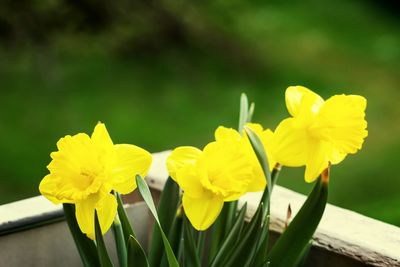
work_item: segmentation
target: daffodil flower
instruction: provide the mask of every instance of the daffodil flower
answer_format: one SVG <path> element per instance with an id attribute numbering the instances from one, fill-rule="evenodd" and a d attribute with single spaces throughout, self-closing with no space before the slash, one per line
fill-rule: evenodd
<path id="1" fill-rule="evenodd" d="M 185 213 L 193 226 L 198 230 L 205 230 L 215 221 L 222 209 L 224 202 L 238 200 L 247 190 L 248 186 L 254 175 L 251 160 L 246 152 L 245 148 L 241 142 L 231 141 L 218 141 L 209 143 L 202 151 L 194 147 L 178 147 L 171 153 L 167 160 L 167 167 L 171 177 L 179 184 L 183 191 L 182 203 Z"/>
<path id="2" fill-rule="evenodd" d="M 94 220 L 95 209 L 98 215 L 100 226 L 103 234 L 109 229 L 114 219 L 117 209 L 117 201 L 110 191 L 114 190 L 122 194 L 130 193 L 136 188 L 135 175 L 140 174 L 143 178 L 147 173 L 152 162 L 151 154 L 143 149 L 133 145 L 123 144 L 114 145 L 103 123 L 97 124 L 91 137 L 84 133 L 80 133 L 73 136 L 66 135 L 57 142 L 58 151 L 51 153 L 52 160 L 47 167 L 51 173 L 44 177 L 39 186 L 40 193 L 55 204 L 64 203 L 70 203 L 75 204 L 77 221 L 82 232 L 92 239 L 95 239 Z"/>
<path id="3" fill-rule="evenodd" d="M 364 140 L 368 133 L 366 129 L 367 125 L 365 118 L 366 100 L 364 97 L 356 95 L 336 95 L 331 97 L 325 101 L 318 95 L 306 88 L 301 86 L 291 86 L 286 91 L 286 105 L 288 110 L 292 117 L 284 120 L 279 124 L 273 136 L 271 152 L 275 160 L 281 164 L 287 166 L 296 167 L 306 165 L 305 178 L 306 182 L 311 182 L 315 180 L 329 164 L 338 164 L 345 158 L 347 154 L 354 154 L 361 148 Z"/>
<path id="4" fill-rule="evenodd" d="M 236 141 L 244 143 L 245 150 L 248 154 L 251 160 L 253 166 L 254 178 L 250 183 L 247 191 L 254 192 L 263 191 L 266 185 L 266 179 L 264 175 L 263 171 L 255 154 L 248 138 L 246 134 L 242 136 L 239 132 L 234 129 L 221 126 L 219 126 L 215 132 L 215 139 L 218 141 Z M 252 129 L 259 137 L 263 144 L 265 150 L 267 154 L 269 163 L 270 171 L 274 168 L 276 162 L 272 156 L 274 156 L 269 153 L 271 140 L 272 140 L 273 132 L 269 129 L 264 130 L 260 124 L 251 123 L 247 123 L 246 126 Z"/>

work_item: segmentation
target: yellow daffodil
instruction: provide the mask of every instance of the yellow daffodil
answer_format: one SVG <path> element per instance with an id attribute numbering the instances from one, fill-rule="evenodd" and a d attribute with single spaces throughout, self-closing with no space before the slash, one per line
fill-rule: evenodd
<path id="1" fill-rule="evenodd" d="M 251 145 L 249 140 L 246 134 L 243 136 L 237 131 L 231 128 L 220 126 L 215 132 L 215 140 L 220 141 L 225 140 L 243 142 L 247 153 L 248 153 L 252 163 L 253 163 L 254 179 L 250 182 L 249 187 L 247 191 L 254 192 L 263 191 L 266 185 L 266 179 L 263 173 L 262 169 L 254 152 Z M 268 157 L 269 162 L 270 170 L 272 170 L 276 163 L 276 162 L 270 153 L 269 154 L 271 140 L 274 133 L 269 129 L 264 130 L 260 124 L 251 123 L 247 123 L 245 126 L 250 128 L 258 135 L 261 140 L 263 144 Z"/>
<path id="2" fill-rule="evenodd" d="M 205 230 L 216 220 L 222 208 L 225 201 L 232 201 L 236 200 L 246 192 L 250 182 L 254 177 L 251 160 L 246 152 L 245 147 L 242 142 L 223 140 L 209 143 L 202 151 L 194 147 L 178 147 L 171 153 L 167 160 L 167 167 L 171 177 L 179 184 L 183 191 L 182 203 L 185 213 L 193 226 L 198 230 Z"/>
<path id="3" fill-rule="evenodd" d="M 125 194 L 132 192 L 136 188 L 135 175 L 140 174 L 143 178 L 147 173 L 152 161 L 150 153 L 134 145 L 122 144 L 114 145 L 103 123 L 97 124 L 91 137 L 84 133 L 80 133 L 73 136 L 66 135 L 57 142 L 58 151 L 51 153 L 52 160 L 47 167 L 50 172 L 40 183 L 39 190 L 43 195 L 55 204 L 64 203 L 70 203 L 75 204 L 77 221 L 82 232 L 92 239 L 95 239 L 94 224 L 94 215 L 96 209 L 103 235 L 110 227 L 116 214 L 117 206 L 115 197 L 111 194 L 112 190 Z"/>
<path id="4" fill-rule="evenodd" d="M 336 95 L 331 97 L 325 101 L 318 95 L 306 88 L 301 86 L 291 86 L 286 91 L 286 102 L 287 108 L 292 117 L 284 120 L 279 124 L 274 134 L 272 143 L 273 147 L 271 150 L 275 160 L 283 165 L 295 167 L 306 165 L 305 178 L 306 182 L 311 182 L 315 180 L 329 164 L 337 164 L 343 160 L 347 154 L 354 154 L 361 148 L 364 140 L 368 133 L 366 129 L 367 125 L 365 118 L 366 100 L 364 97 L 356 95 Z"/>

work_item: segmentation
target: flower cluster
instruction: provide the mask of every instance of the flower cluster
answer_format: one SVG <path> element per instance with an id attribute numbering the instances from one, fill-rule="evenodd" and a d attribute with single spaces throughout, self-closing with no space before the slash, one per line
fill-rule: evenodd
<path id="1" fill-rule="evenodd" d="M 48 166 L 49 173 L 41 182 L 39 187 L 41 194 L 56 204 L 63 203 L 75 204 L 76 219 L 82 232 L 92 239 L 96 238 L 94 217 L 96 211 L 102 233 L 106 232 L 113 222 L 117 211 L 117 202 L 113 192 L 124 194 L 132 192 L 137 186 L 134 178 L 137 174 L 144 178 L 150 168 L 151 154 L 137 146 L 125 144 L 114 145 L 103 123 L 98 123 L 91 136 L 82 133 L 62 138 L 57 143 L 58 151 L 51 153 L 52 160 Z M 290 116 L 279 123 L 275 130 L 265 129 L 259 124 L 249 123 L 244 125 L 257 135 L 266 151 L 270 170 L 277 166 L 299 167 L 305 166 L 305 181 L 312 182 L 331 164 L 338 164 L 349 154 L 354 154 L 360 149 L 367 134 L 367 123 L 365 119 L 366 99 L 360 96 L 354 95 L 336 95 L 324 101 L 320 96 L 303 86 L 293 86 L 286 89 L 286 105 Z M 189 146 L 177 147 L 167 159 L 167 166 L 170 176 L 183 191 L 182 204 L 185 214 L 195 229 L 203 231 L 212 225 L 220 213 L 225 203 L 235 201 L 248 192 L 263 191 L 267 184 L 265 175 L 246 132 L 220 126 L 215 130 L 215 140 L 205 146 L 202 150 Z"/>
<path id="2" fill-rule="evenodd" d="M 303 86 L 291 86 L 286 91 L 286 105 L 291 117 L 283 120 L 273 132 L 269 129 L 263 130 L 262 125 L 249 123 L 245 125 L 254 131 L 260 138 L 266 151 L 271 169 L 278 163 L 284 166 L 295 167 L 306 166 L 305 177 L 306 182 L 312 182 L 331 164 L 338 164 L 349 154 L 356 153 L 361 147 L 364 140 L 367 135 L 365 115 L 366 102 L 365 98 L 355 95 L 336 95 L 325 101 L 318 95 Z M 205 230 L 214 222 L 222 208 L 223 202 L 234 201 L 247 192 L 263 191 L 266 184 L 266 180 L 246 134 L 240 135 L 238 131 L 220 126 L 215 133 L 215 141 L 205 146 L 203 152 L 193 147 L 178 147 L 172 152 L 167 161 L 167 166 L 171 176 L 183 190 L 183 206 L 186 214 L 194 227 L 198 230 Z"/>

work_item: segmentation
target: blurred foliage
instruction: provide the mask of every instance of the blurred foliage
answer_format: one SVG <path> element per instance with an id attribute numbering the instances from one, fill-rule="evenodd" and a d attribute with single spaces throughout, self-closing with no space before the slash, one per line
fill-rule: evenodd
<path id="1" fill-rule="evenodd" d="M 195 145 L 200 147 L 213 138 L 213 131 L 219 125 L 237 127 L 239 100 L 240 93 L 244 91 L 256 104 L 255 121 L 273 129 L 287 115 L 284 103 L 284 91 L 287 86 L 299 84 L 307 86 L 325 97 L 340 93 L 364 95 L 368 100 L 367 117 L 369 124 L 369 136 L 362 151 L 355 156 L 351 156 L 332 170 L 330 202 L 400 226 L 398 158 L 397 154 L 400 148 L 400 109 L 397 102 L 400 97 L 400 31 L 397 5 L 387 1 L 318 1 L 314 0 L 285 2 L 279 1 L 182 1 L 160 0 L 145 1 L 65 0 L 4 0 L 0 5 L 0 182 L 0 202 L 4 203 L 38 194 L 37 185 L 46 172 L 45 166 L 50 162 L 49 153 L 56 150 L 56 141 L 64 135 L 82 132 L 90 133 L 98 120 L 105 122 L 115 143 L 133 143 L 154 152 L 173 148 L 179 145 Z M 312 186 L 303 182 L 302 169 L 285 169 L 278 183 L 300 192 L 308 192 Z"/>

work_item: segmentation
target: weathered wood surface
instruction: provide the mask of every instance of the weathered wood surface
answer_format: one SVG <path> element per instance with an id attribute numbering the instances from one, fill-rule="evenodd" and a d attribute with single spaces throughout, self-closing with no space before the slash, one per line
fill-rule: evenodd
<path id="1" fill-rule="evenodd" d="M 314 246 L 309 261 L 308 266 L 400 266 L 400 228 L 362 215 L 352 211 L 344 209 L 328 204 L 323 217 L 317 230 L 314 237 Z M 271 211 L 270 230 L 276 233 L 281 233 L 284 227 L 288 205 L 290 204 L 292 209 L 292 217 L 296 214 L 305 200 L 305 196 L 285 188 L 279 186 L 275 186 L 273 192 L 271 202 Z M 147 180 L 150 186 L 161 191 L 168 175 L 165 165 L 166 158 L 170 152 L 166 151 L 153 154 L 153 164 L 148 176 Z M 241 203 L 248 202 L 248 212 L 246 216 L 251 217 L 257 207 L 258 201 L 262 193 L 253 193 L 245 195 L 241 200 Z"/>
<path id="2" fill-rule="evenodd" d="M 65 221 L 59 221 L 57 222 L 21 231 L 14 232 L 11 234 L 0 235 L 0 266 L 15 267 L 27 266 L 50 267 L 56 266 L 61 267 L 83 266 L 75 244 Z M 61 205 L 54 205 L 42 196 L 39 196 L 0 206 L 0 226 L 6 224 L 10 224 L 23 221 L 28 219 L 38 218 L 63 211 Z M 149 217 L 149 212 L 146 205 L 143 202 L 126 206 L 128 215 L 133 225 L 137 237 L 143 246 L 147 247 L 147 232 Z M 112 231 L 108 231 L 105 236 L 105 240 L 108 252 L 115 263 L 118 262 L 114 239 Z"/>

